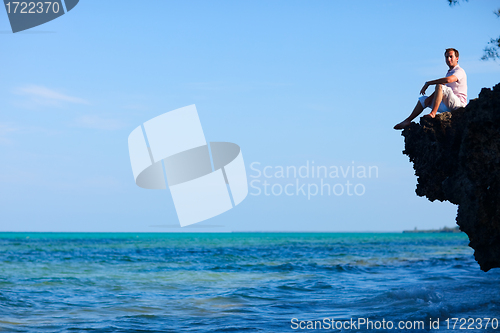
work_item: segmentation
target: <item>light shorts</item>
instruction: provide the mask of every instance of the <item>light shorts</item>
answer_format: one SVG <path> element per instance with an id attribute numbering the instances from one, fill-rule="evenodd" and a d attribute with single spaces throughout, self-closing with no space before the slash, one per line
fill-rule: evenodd
<path id="1" fill-rule="evenodd" d="M 442 86 L 443 98 L 437 111 L 439 113 L 451 111 L 461 107 L 465 107 L 465 104 L 455 95 L 450 87 L 444 85 Z M 424 109 L 426 108 L 425 101 L 428 96 L 420 96 L 419 100 Z M 432 105 L 428 106 L 432 108 Z"/>

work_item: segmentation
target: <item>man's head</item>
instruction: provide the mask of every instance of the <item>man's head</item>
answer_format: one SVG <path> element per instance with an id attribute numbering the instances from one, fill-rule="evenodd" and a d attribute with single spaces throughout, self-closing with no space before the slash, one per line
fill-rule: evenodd
<path id="1" fill-rule="evenodd" d="M 450 69 L 455 67 L 458 64 L 459 54 L 458 50 L 457 50 L 453 48 L 449 48 L 445 50 L 445 59 L 446 63 L 450 68 Z"/>

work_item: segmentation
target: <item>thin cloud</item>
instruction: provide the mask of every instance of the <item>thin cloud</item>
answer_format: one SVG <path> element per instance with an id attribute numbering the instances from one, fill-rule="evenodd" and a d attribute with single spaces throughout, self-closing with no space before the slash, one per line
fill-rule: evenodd
<path id="1" fill-rule="evenodd" d="M 466 73 L 483 74 L 487 74 L 496 72 L 500 72 L 500 66 L 498 62 L 494 61 L 474 60 L 470 60 L 472 61 L 464 61 L 461 65 L 466 71 Z"/>
<path id="2" fill-rule="evenodd" d="M 8 137 L 10 133 L 18 131 L 18 128 L 12 126 L 11 124 L 7 123 L 0 123 L 0 144 L 8 144 L 12 143 L 12 140 Z"/>
<path id="3" fill-rule="evenodd" d="M 122 121 L 114 119 L 110 119 L 102 118 L 98 116 L 94 116 L 86 115 L 88 116 L 83 116 L 76 119 L 76 125 L 80 127 L 87 128 L 106 130 L 117 130 L 122 128 L 126 125 Z"/>
<path id="4" fill-rule="evenodd" d="M 145 111 L 149 109 L 146 105 L 138 104 L 131 104 L 123 106 L 124 110 L 125 109 L 140 111 Z"/>
<path id="5" fill-rule="evenodd" d="M 193 89 L 201 91 L 209 91 L 213 92 L 220 91 L 248 91 L 258 89 L 277 88 L 293 86 L 293 84 L 288 82 L 253 82 L 245 83 L 223 82 L 219 82 L 215 81 L 213 82 L 189 82 L 184 85 L 190 89 Z"/>
<path id="6" fill-rule="evenodd" d="M 58 106 L 64 103 L 83 104 L 90 104 L 89 102 L 81 98 L 70 96 L 43 86 L 33 85 L 25 85 L 27 86 L 20 87 L 14 90 L 14 93 L 24 96 L 28 99 L 21 103 L 26 106 L 45 105 Z"/>
<path id="7" fill-rule="evenodd" d="M 500 66 L 498 62 L 494 61 L 483 61 L 478 58 L 468 57 L 468 59 L 460 59 L 458 63 L 462 68 L 466 71 L 467 75 L 472 74 L 488 74 L 498 72 L 500 72 Z M 444 76 L 448 70 L 448 65 L 447 67 L 444 61 L 441 62 L 437 61 L 431 65 L 423 66 L 414 70 L 426 77 L 433 78 L 438 78 Z"/>

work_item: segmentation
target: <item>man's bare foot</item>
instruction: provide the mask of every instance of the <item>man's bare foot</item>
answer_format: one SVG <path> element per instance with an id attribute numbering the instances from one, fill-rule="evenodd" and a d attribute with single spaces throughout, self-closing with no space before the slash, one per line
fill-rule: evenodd
<path id="1" fill-rule="evenodd" d="M 431 112 L 431 113 L 423 116 L 426 118 L 435 118 L 436 113 Z"/>
<path id="2" fill-rule="evenodd" d="M 405 120 L 400 123 L 394 126 L 394 129 L 398 130 L 403 129 L 411 124 L 411 121 L 407 120 Z"/>

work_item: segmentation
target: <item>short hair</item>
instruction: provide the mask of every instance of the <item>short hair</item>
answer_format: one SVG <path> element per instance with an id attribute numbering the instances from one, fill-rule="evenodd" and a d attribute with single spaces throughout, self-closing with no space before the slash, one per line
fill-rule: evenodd
<path id="1" fill-rule="evenodd" d="M 445 51 L 444 55 L 446 56 L 446 53 L 450 51 L 453 51 L 454 52 L 456 57 L 459 58 L 459 51 L 453 48 L 447 48 Z"/>

